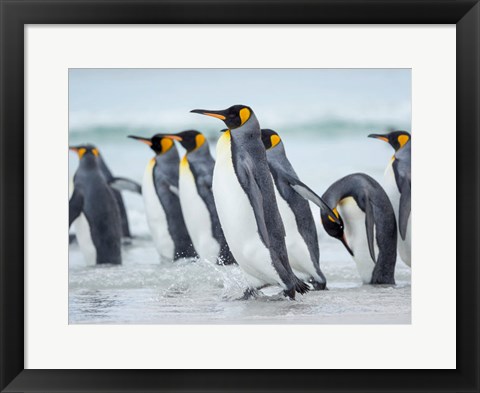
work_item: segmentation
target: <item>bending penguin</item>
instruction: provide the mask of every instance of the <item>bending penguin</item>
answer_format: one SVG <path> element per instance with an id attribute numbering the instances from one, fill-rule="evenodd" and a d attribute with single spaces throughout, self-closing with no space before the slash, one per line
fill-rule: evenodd
<path id="1" fill-rule="evenodd" d="M 108 183 L 102 171 L 98 151 L 93 145 L 82 145 L 69 148 L 77 153 L 80 161 L 79 166 L 74 176 L 74 188 L 69 203 L 69 227 L 75 220 L 76 235 L 79 246 L 88 264 L 102 264 L 106 263 L 121 264 L 121 246 L 122 228 L 120 212 L 114 192 Z"/>
<path id="2" fill-rule="evenodd" d="M 289 263 L 285 240 L 285 231 L 276 201 L 274 187 L 267 161 L 265 149 L 262 142 L 259 123 L 252 109 L 243 105 L 235 105 L 227 109 L 218 111 L 198 109 L 191 112 L 214 117 L 224 121 L 228 129 L 222 135 L 217 143 L 216 160 L 213 176 L 213 193 L 218 214 L 225 236 L 233 255 L 245 274 L 249 286 L 244 295 L 245 299 L 256 295 L 259 289 L 269 285 L 280 285 L 284 290 L 285 295 L 294 300 L 296 291 L 302 294 L 308 291 L 308 285 L 295 276 Z"/>
<path id="3" fill-rule="evenodd" d="M 186 151 L 180 163 L 179 176 L 179 198 L 185 222 L 195 248 L 201 258 L 227 265 L 236 262 L 229 248 L 222 230 L 215 205 L 212 189 L 212 179 L 215 162 L 210 153 L 208 142 L 203 134 L 195 130 L 189 130 L 172 135 L 164 136 L 179 141 Z"/>
<path id="4" fill-rule="evenodd" d="M 286 155 L 284 145 L 277 132 L 269 129 L 262 129 L 262 140 L 266 149 L 267 161 L 274 180 L 277 202 L 286 232 L 286 243 L 289 261 L 294 272 L 303 280 L 308 280 L 316 290 L 322 290 L 326 288 L 326 279 L 320 268 L 319 261 L 319 247 L 316 227 L 309 203 L 292 188 L 292 184 L 300 182 L 296 173 Z"/>
<path id="5" fill-rule="evenodd" d="M 386 191 L 392 203 L 397 220 L 400 237 L 398 240 L 398 251 L 402 260 L 409 266 L 411 266 L 411 137 L 409 133 L 405 131 L 395 131 L 384 135 L 378 134 L 372 134 L 368 136 L 388 143 L 394 148 L 395 152 L 385 171 L 384 179 Z"/>
<path id="6" fill-rule="evenodd" d="M 326 209 L 315 193 L 305 185 L 293 185 L 294 189 L 306 198 L 317 204 L 321 209 L 321 221 L 327 233 L 331 236 L 340 240 L 353 257 L 362 280 L 366 284 L 395 284 L 394 275 L 396 260 L 397 234 L 395 217 L 393 208 L 384 190 L 375 180 L 366 174 L 356 173 L 344 177 L 332 184 L 322 196 L 323 201 L 329 206 L 333 208 L 332 213 Z"/>
<path id="7" fill-rule="evenodd" d="M 144 200 L 148 224 L 152 235 L 153 241 L 160 256 L 160 261 L 173 261 L 182 258 L 194 258 L 198 256 L 194 248 L 186 227 L 183 216 L 178 195 L 179 165 L 179 155 L 172 139 L 167 137 L 163 134 L 157 134 L 150 138 L 135 136 L 128 136 L 146 144 L 155 152 L 155 156 L 149 162 L 144 173 L 142 188 L 142 193 Z"/>

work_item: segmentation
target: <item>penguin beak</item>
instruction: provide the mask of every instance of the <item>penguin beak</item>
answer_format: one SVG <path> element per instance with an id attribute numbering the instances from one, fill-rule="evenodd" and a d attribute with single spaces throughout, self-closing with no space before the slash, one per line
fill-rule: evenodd
<path id="1" fill-rule="evenodd" d="M 217 118 L 221 120 L 226 120 L 226 116 L 224 115 L 224 111 L 205 110 L 201 109 L 190 110 L 191 113 L 196 113 L 200 114 Z"/>
<path id="2" fill-rule="evenodd" d="M 178 141 L 183 141 L 183 138 L 177 135 L 164 135 L 164 137 L 170 139 Z"/>
<path id="3" fill-rule="evenodd" d="M 152 141 L 150 139 L 136 136 L 130 135 L 129 134 L 128 138 L 133 138 L 131 139 L 139 140 L 139 141 L 144 143 L 151 147 L 152 145 Z"/>
<path id="4" fill-rule="evenodd" d="M 69 150 L 74 152 L 78 153 L 78 149 L 79 151 L 78 147 L 73 146 L 69 146 Z"/>
<path id="5" fill-rule="evenodd" d="M 385 142 L 389 143 L 389 139 L 384 135 L 378 134 L 372 134 L 368 135 L 369 138 L 373 138 L 381 140 Z"/>
<path id="6" fill-rule="evenodd" d="M 340 239 L 343 244 L 347 250 L 351 255 L 352 256 L 354 256 L 353 252 L 348 245 L 346 239 L 345 240 L 345 235 L 343 235 L 341 239 Z"/>
<path id="7" fill-rule="evenodd" d="M 223 133 L 227 131 L 229 131 L 229 129 L 227 128 L 223 129 L 221 129 L 220 132 Z"/>

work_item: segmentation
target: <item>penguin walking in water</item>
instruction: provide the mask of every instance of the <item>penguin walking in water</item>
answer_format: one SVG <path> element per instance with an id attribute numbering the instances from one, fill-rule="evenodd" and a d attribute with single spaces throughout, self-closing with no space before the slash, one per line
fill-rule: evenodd
<path id="1" fill-rule="evenodd" d="M 179 169 L 179 155 L 172 139 L 167 137 L 163 134 L 157 134 L 150 138 L 135 136 L 128 137 L 147 144 L 155 153 L 155 157 L 151 159 L 146 168 L 143 179 L 142 190 L 148 223 L 154 243 L 162 261 L 173 261 L 182 258 L 198 258 L 185 224 L 180 204 L 178 193 Z"/>
<path id="2" fill-rule="evenodd" d="M 187 150 L 180 163 L 179 176 L 179 197 L 185 223 L 196 250 L 201 258 L 227 265 L 235 263 L 235 260 L 229 248 L 222 230 L 215 205 L 212 189 L 212 181 L 215 162 L 211 155 L 208 142 L 203 134 L 195 130 L 190 130 L 171 135 L 164 136 L 178 141 Z"/>
<path id="3" fill-rule="evenodd" d="M 306 293 L 309 289 L 308 285 L 295 276 L 289 263 L 285 240 L 285 231 L 276 200 L 274 187 L 267 161 L 265 149 L 263 145 L 259 123 L 252 109 L 243 105 L 236 105 L 221 111 L 197 109 L 190 112 L 214 117 L 224 121 L 228 128 L 219 139 L 217 146 L 212 188 L 219 219 L 229 246 L 236 261 L 244 272 L 249 285 L 244 295 L 244 299 L 257 295 L 259 289 L 269 285 L 280 285 L 284 290 L 285 295 L 294 300 L 295 292 Z"/>
<path id="4" fill-rule="evenodd" d="M 298 177 L 286 155 L 284 144 L 277 132 L 269 129 L 262 129 L 262 140 L 265 146 L 268 164 L 274 180 L 277 202 L 286 232 L 286 243 L 289 261 L 294 273 L 303 280 L 310 282 L 316 291 L 326 289 L 326 279 L 320 268 L 319 261 L 319 247 L 317 233 L 313 216 L 308 202 L 290 186 L 299 182 Z"/>
<path id="5" fill-rule="evenodd" d="M 69 227 L 75 220 L 76 237 L 81 250 L 88 264 L 122 264 L 121 251 L 122 223 L 118 204 L 113 190 L 108 183 L 103 173 L 98 150 L 92 145 L 73 146 L 69 148 L 78 154 L 80 160 L 78 168 L 74 176 L 74 188 L 69 203 Z"/>
<path id="6" fill-rule="evenodd" d="M 394 148 L 395 152 L 385 171 L 384 179 L 385 189 L 392 203 L 397 220 L 400 237 L 398 240 L 398 251 L 401 258 L 408 266 L 411 266 L 411 167 L 411 135 L 405 131 L 395 131 L 387 134 L 371 134 L 369 137 L 378 139 L 388 143 Z"/>
<path id="7" fill-rule="evenodd" d="M 319 203 L 319 197 L 311 189 L 304 185 L 297 184 L 292 187 L 304 197 L 317 204 L 321 209 L 321 221 L 327 233 L 331 236 L 340 240 L 356 262 L 358 272 L 365 284 L 395 284 L 394 275 L 396 260 L 397 236 L 396 222 L 393 208 L 387 195 L 381 186 L 372 178 L 366 174 L 356 173 L 344 177 L 332 184 L 322 196 L 323 201 L 334 210 L 325 209 L 323 203 Z"/>

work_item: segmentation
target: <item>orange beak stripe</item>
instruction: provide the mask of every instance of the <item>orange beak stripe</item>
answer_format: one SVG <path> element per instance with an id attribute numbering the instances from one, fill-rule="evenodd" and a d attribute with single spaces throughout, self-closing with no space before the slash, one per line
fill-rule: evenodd
<path id="1" fill-rule="evenodd" d="M 206 113 L 202 113 L 205 115 L 217 118 L 221 120 L 225 120 L 226 118 L 225 116 L 218 114 L 211 113 L 205 112 Z"/>
<path id="2" fill-rule="evenodd" d="M 168 138 L 174 140 L 180 141 L 184 140 L 182 138 L 176 135 L 166 135 L 163 137 Z"/>

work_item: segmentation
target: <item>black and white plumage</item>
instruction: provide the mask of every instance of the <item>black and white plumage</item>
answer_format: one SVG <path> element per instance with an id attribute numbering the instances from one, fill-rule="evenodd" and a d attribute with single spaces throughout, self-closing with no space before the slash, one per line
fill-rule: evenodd
<path id="1" fill-rule="evenodd" d="M 394 278 L 396 259 L 397 235 L 396 222 L 393 208 L 387 195 L 381 186 L 372 178 L 366 174 L 356 173 L 344 177 L 332 184 L 322 196 L 323 203 L 318 202 L 318 196 L 310 189 L 303 185 L 294 185 L 295 190 L 305 197 L 321 207 L 321 218 L 323 226 L 329 235 L 338 239 L 342 242 L 356 263 L 358 271 L 364 284 L 395 284 Z M 323 202 L 330 206 L 332 210 L 324 208 Z"/>
<path id="2" fill-rule="evenodd" d="M 308 286 L 295 276 L 289 264 L 285 241 L 285 231 L 276 201 L 274 187 L 261 137 L 260 127 L 254 112 L 248 106 L 236 105 L 222 111 L 197 110 L 191 111 L 222 119 L 228 128 L 222 135 L 217 143 L 216 160 L 213 177 L 213 192 L 219 218 L 227 241 L 235 259 L 244 272 L 250 287 L 245 294 L 247 298 L 257 290 L 267 285 L 280 285 L 284 290 L 284 294 L 294 299 L 296 291 L 304 294 L 308 290 Z"/>
<path id="3" fill-rule="evenodd" d="M 227 265 L 236 263 L 227 243 L 217 213 L 212 188 L 213 173 L 215 162 L 211 155 L 208 142 L 203 134 L 195 130 L 189 130 L 167 136 L 178 141 L 187 151 L 180 162 L 179 195 L 183 214 L 186 225 L 194 246 L 199 255 L 203 259 Z"/>
<path id="4" fill-rule="evenodd" d="M 194 258 L 198 256 L 195 250 L 185 224 L 178 195 L 179 167 L 179 157 L 178 152 L 172 140 L 168 138 L 163 134 L 157 134 L 150 138 L 146 138 L 135 136 L 129 136 L 148 145 L 157 154 L 149 162 L 145 170 L 142 187 L 142 194 L 144 199 L 147 219 L 154 243 L 162 261 L 170 261 L 182 258 Z"/>

